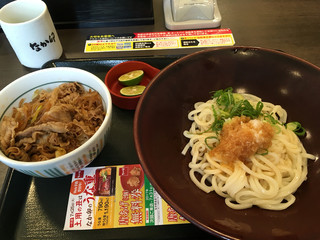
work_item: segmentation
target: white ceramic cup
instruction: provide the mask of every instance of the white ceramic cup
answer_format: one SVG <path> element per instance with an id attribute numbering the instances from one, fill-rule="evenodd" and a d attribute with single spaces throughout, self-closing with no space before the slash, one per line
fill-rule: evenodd
<path id="1" fill-rule="evenodd" d="M 63 51 L 59 38 L 52 20 L 46 5 L 42 0 L 17 0 L 7 4 L 0 9 L 0 24 L 6 36 L 17 56 L 22 65 L 32 68 L 41 68 L 44 63 L 51 60 L 60 58 Z"/>

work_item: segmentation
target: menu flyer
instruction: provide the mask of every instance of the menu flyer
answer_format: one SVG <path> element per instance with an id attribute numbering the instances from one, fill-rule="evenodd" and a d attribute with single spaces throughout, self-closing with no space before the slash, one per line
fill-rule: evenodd
<path id="1" fill-rule="evenodd" d="M 101 229 L 160 225 L 189 223 L 163 200 L 150 183 L 144 174 L 143 170 L 139 164 L 133 165 L 128 165 L 85 168 L 73 174 L 70 191 L 65 223 L 64 230 L 78 230 Z"/>

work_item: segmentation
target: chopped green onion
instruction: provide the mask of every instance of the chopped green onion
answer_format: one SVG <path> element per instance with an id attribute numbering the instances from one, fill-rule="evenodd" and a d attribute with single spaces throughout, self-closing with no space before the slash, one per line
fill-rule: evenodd
<path id="1" fill-rule="evenodd" d="M 278 125 L 276 124 L 282 125 L 279 121 L 274 118 L 271 114 L 267 113 L 265 113 L 264 116 L 264 120 L 268 122 L 272 125 Z"/>
<path id="2" fill-rule="evenodd" d="M 290 122 L 285 125 L 287 129 L 291 130 L 292 131 L 298 136 L 304 136 L 306 132 L 306 131 L 299 122 Z"/>
<path id="3" fill-rule="evenodd" d="M 211 137 L 206 137 L 204 141 L 205 141 L 206 146 L 210 149 L 214 149 L 213 148 L 209 146 L 207 141 L 209 140 L 207 139 L 218 139 L 218 138 L 214 136 L 209 136 Z"/>
<path id="4" fill-rule="evenodd" d="M 241 95 L 233 92 L 233 88 L 230 87 L 223 90 L 223 89 L 216 91 L 212 92 L 212 99 L 216 99 L 217 109 L 212 104 L 212 108 L 215 121 L 213 123 L 210 129 L 215 132 L 221 131 L 224 123 L 227 119 L 230 119 L 236 116 L 246 116 L 252 119 L 256 119 L 263 115 L 263 119 L 272 125 L 276 128 L 278 132 L 282 129 L 277 125 L 284 125 L 269 113 L 261 113 L 264 106 L 261 101 L 257 102 L 256 107 L 252 106 L 250 102 Z M 286 127 L 291 129 L 299 136 L 303 136 L 306 132 L 299 122 L 296 122 L 286 124 Z"/>
<path id="5" fill-rule="evenodd" d="M 41 105 L 39 105 L 34 113 L 33 112 L 32 118 L 30 124 L 31 122 L 31 124 L 35 122 L 39 114 L 41 109 L 42 109 L 43 106 Z"/>
<path id="6" fill-rule="evenodd" d="M 261 113 L 263 108 L 263 103 L 260 101 L 259 101 L 256 106 L 256 112 L 258 116 L 262 114 Z"/>
<path id="7" fill-rule="evenodd" d="M 233 89 L 231 87 L 224 90 L 219 90 L 213 93 L 213 97 L 212 98 L 216 100 L 218 106 L 217 110 L 213 105 L 212 107 L 215 120 L 211 127 L 212 130 L 216 132 L 221 130 L 224 123 L 226 119 L 232 118 L 236 116 L 246 116 L 252 119 L 258 118 L 261 114 L 263 108 L 263 104 L 260 100 L 257 104 L 255 108 L 252 106 L 248 100 L 244 99 L 242 95 L 233 93 Z"/>
<path id="8" fill-rule="evenodd" d="M 263 149 L 259 150 L 256 154 L 264 156 L 268 154 L 268 149 Z"/>

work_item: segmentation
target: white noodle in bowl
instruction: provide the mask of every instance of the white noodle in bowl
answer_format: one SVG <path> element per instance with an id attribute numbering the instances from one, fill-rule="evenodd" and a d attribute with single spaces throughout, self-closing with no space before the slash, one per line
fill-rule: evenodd
<path id="1" fill-rule="evenodd" d="M 232 134 L 226 142 L 220 141 L 223 131 L 213 131 L 212 127 L 218 117 L 212 108 L 219 110 L 217 98 L 202 102 L 195 103 L 195 109 L 188 114 L 188 118 L 192 123 L 190 129 L 184 131 L 184 136 L 190 140 L 182 151 L 182 155 L 191 154 L 193 158 L 189 164 L 191 180 L 202 190 L 207 193 L 214 192 L 225 198 L 226 205 L 233 209 L 243 209 L 250 208 L 254 205 L 264 209 L 275 210 L 282 210 L 287 208 L 295 202 L 294 193 L 307 178 L 307 164 L 308 158 L 313 160 L 317 159 L 314 155 L 308 154 L 298 137 L 294 132 L 286 127 L 287 113 L 281 106 L 270 103 L 262 102 L 259 98 L 240 94 L 242 98 L 249 101 L 251 106 L 256 107 L 258 102 L 264 105 L 257 120 L 240 119 L 238 125 L 234 124 L 228 129 Z M 268 124 L 271 128 L 273 137 L 270 136 L 271 146 L 261 152 L 247 154 L 246 159 L 240 160 L 237 156 L 253 148 L 255 144 L 263 141 L 264 128 L 262 124 Z M 225 161 L 219 157 L 225 153 L 215 156 L 211 153 L 222 143 L 228 146 L 223 148 L 232 157 L 231 161 Z M 226 121 L 224 127 L 238 119 L 233 118 Z M 275 123 L 269 124 L 270 117 Z M 233 131 L 237 127 L 239 131 Z"/>

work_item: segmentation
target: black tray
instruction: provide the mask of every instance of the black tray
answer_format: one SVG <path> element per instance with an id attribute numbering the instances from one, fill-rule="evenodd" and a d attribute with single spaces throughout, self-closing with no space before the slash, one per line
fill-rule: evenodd
<path id="1" fill-rule="evenodd" d="M 191 224 L 137 227 L 108 229 L 101 230 L 63 231 L 71 181 L 71 176 L 50 179 L 30 177 L 19 172 L 9 169 L 2 190 L 0 201 L 0 239 L 6 240 L 9 239 L 188 239 L 215 239 L 213 236 Z M 134 146 L 133 135 L 133 124 L 134 110 L 123 110 L 113 105 L 113 116 L 109 140 L 101 153 L 89 166 L 118 165 L 140 163 Z M 165 57 L 146 57 L 130 59 L 79 59 L 63 61 L 53 61 L 45 64 L 44 68 L 64 66 L 80 68 L 93 73 L 103 80 L 108 70 L 113 66 L 121 62 L 128 60 L 136 60 L 143 61 L 157 68 L 161 69 L 180 57 L 178 56 L 167 56 Z"/>

